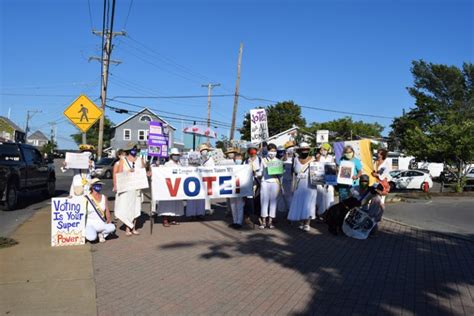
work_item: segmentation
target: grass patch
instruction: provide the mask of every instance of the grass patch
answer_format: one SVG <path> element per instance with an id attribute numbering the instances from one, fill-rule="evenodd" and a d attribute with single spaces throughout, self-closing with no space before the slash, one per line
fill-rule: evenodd
<path id="1" fill-rule="evenodd" d="M 2 248 L 6 248 L 11 247 L 19 243 L 15 240 L 11 238 L 3 237 L 0 236 L 0 249 Z"/>

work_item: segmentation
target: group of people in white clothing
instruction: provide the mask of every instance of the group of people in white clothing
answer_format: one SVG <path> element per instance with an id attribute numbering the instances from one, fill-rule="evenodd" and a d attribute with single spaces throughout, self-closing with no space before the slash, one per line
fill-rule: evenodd
<path id="1" fill-rule="evenodd" d="M 232 222 L 229 226 L 236 229 L 241 228 L 244 224 L 255 225 L 251 218 L 255 215 L 259 216 L 256 222 L 259 229 L 274 229 L 278 212 L 290 221 L 298 223 L 298 227 L 304 231 L 310 231 L 310 220 L 321 218 L 335 201 L 334 195 L 335 189 L 332 185 L 322 184 L 315 187 L 310 184 L 310 164 L 315 161 L 331 163 L 335 162 L 330 143 L 323 144 L 312 154 L 309 143 L 303 142 L 298 145 L 291 141 L 280 147 L 271 143 L 265 146 L 266 154 L 262 154 L 262 147 L 251 143 L 247 147 L 245 160 L 239 148 L 229 148 L 225 153 L 227 160 L 236 165 L 246 164 L 251 166 L 253 174 L 253 194 L 245 197 L 235 197 L 227 199 L 228 207 L 232 215 Z M 75 169 L 69 195 L 84 196 L 87 205 L 86 240 L 105 242 L 105 237 L 115 231 L 115 226 L 112 222 L 106 196 L 101 193 L 104 183 L 94 177 L 94 163 L 92 159 L 93 146 L 81 145 L 80 151 L 91 153 L 89 169 Z M 141 190 L 131 190 L 117 193 L 117 174 L 134 172 L 138 169 L 147 168 L 147 176 L 152 176 L 149 166 L 139 155 L 139 148 L 135 145 L 125 149 L 117 151 L 117 160 L 113 167 L 113 189 L 116 193 L 114 210 L 115 218 L 124 223 L 126 236 L 140 235 L 135 224 L 142 211 L 143 195 Z M 179 224 L 178 218 L 185 215 L 194 219 L 202 220 L 211 207 L 210 199 L 157 201 L 155 213 L 163 218 L 163 227 L 169 227 Z M 389 177 L 390 165 L 386 159 L 388 151 L 380 149 L 371 175 L 379 182 L 385 181 Z M 202 166 L 211 167 L 216 164 L 210 154 L 212 149 L 207 143 L 198 147 L 199 159 L 190 162 L 190 166 Z M 359 165 L 355 159 L 353 147 L 347 146 L 342 159 L 355 160 L 354 186 L 358 186 L 360 177 L 365 186 L 367 175 L 362 176 Z M 181 166 L 181 153 L 176 147 L 169 150 L 169 160 L 160 167 L 166 168 Z M 342 187 L 340 193 L 351 195 L 351 191 L 346 192 L 347 187 Z M 383 212 L 384 195 L 380 197 L 380 204 Z M 381 213 L 374 216 L 381 219 Z M 65 163 L 63 171 L 68 167 Z"/>

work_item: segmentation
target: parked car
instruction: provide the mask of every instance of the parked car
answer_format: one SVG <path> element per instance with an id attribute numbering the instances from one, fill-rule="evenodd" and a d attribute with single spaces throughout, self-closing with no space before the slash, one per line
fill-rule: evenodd
<path id="1" fill-rule="evenodd" d="M 389 182 L 391 190 L 398 189 L 417 189 L 427 191 L 433 187 L 433 182 L 430 174 L 417 170 L 397 170 L 391 172 L 392 178 L 390 182 Z"/>
<path id="2" fill-rule="evenodd" d="M 474 184 L 474 168 L 470 169 L 469 171 L 466 175 L 466 179 L 468 184 Z"/>
<path id="3" fill-rule="evenodd" d="M 14 143 L 4 143 L 0 142 L 0 203 L 3 209 L 12 210 L 16 208 L 18 204 L 18 197 L 20 192 L 42 191 L 46 197 L 52 197 L 55 192 L 55 188 L 56 178 L 53 164 L 50 164 L 51 161 L 46 160 L 36 148 L 30 145 Z"/>
<path id="4" fill-rule="evenodd" d="M 95 164 L 96 169 L 95 170 L 97 177 L 102 178 L 111 179 L 113 174 L 113 167 L 115 163 L 118 160 L 115 158 L 107 158 L 105 157 L 101 159 Z"/>

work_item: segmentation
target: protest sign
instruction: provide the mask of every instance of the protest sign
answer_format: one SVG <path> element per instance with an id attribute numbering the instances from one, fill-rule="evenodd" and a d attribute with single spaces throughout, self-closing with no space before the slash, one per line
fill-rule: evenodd
<path id="1" fill-rule="evenodd" d="M 359 209 L 353 209 L 347 214 L 344 220 L 342 228 L 344 233 L 348 236 L 358 239 L 366 239 L 376 223 L 367 213 Z"/>
<path id="2" fill-rule="evenodd" d="M 338 184 L 351 185 L 353 184 L 353 180 L 352 177 L 354 174 L 355 165 L 353 162 L 345 160 L 341 160 L 340 162 L 338 174 L 337 178 L 337 182 Z"/>
<path id="3" fill-rule="evenodd" d="M 326 184 L 329 185 L 337 185 L 337 167 L 335 163 L 325 163 L 324 168 L 325 174 L 324 179 Z"/>
<path id="4" fill-rule="evenodd" d="M 225 156 L 221 148 L 217 148 L 209 152 L 209 157 L 213 159 L 216 165 L 220 165 L 223 160 L 225 160 Z"/>
<path id="5" fill-rule="evenodd" d="M 363 140 L 352 141 L 336 142 L 333 146 L 337 164 L 343 156 L 344 146 L 351 146 L 354 150 L 354 157 L 358 158 L 361 162 L 362 166 L 362 173 L 369 175 L 369 184 L 371 185 L 375 183 L 375 178 L 370 174 L 373 170 L 372 153 L 371 146 L 371 140 L 367 139 L 361 139 Z"/>
<path id="6" fill-rule="evenodd" d="M 67 170 L 68 169 L 89 169 L 89 159 L 90 153 L 88 152 L 80 153 L 76 153 L 66 152 L 65 161 Z"/>
<path id="7" fill-rule="evenodd" d="M 160 158 L 164 157 L 168 157 L 168 149 L 169 137 L 165 130 L 166 129 L 161 122 L 151 121 L 149 126 L 148 145 L 148 156 L 160 157 Z"/>
<path id="8" fill-rule="evenodd" d="M 258 144 L 264 141 L 269 137 L 267 117 L 265 109 L 250 109 L 251 131 L 251 142 Z"/>
<path id="9" fill-rule="evenodd" d="M 53 198 L 51 201 L 51 246 L 81 245 L 85 243 L 85 229 L 86 213 L 84 199 L 83 197 L 75 197 L 71 198 Z"/>
<path id="10" fill-rule="evenodd" d="M 283 162 L 281 160 L 277 159 L 278 160 L 266 161 L 265 162 L 267 170 L 268 174 L 269 175 L 282 175 L 284 172 Z"/>
<path id="11" fill-rule="evenodd" d="M 169 200 L 186 200 L 212 198 L 224 198 L 248 196 L 253 195 L 253 182 L 252 169 L 250 165 L 236 165 L 232 166 L 194 167 L 152 167 L 152 195 L 156 201 Z"/>
<path id="12" fill-rule="evenodd" d="M 315 186 L 319 185 L 325 184 L 325 164 L 327 163 L 322 162 L 314 161 L 310 163 L 309 170 L 309 184 L 313 187 L 317 187 Z"/>
<path id="13" fill-rule="evenodd" d="M 142 168 L 138 168 L 133 172 L 127 172 L 117 173 L 116 176 L 117 193 L 120 193 L 134 190 L 145 189 L 149 187 L 148 179 L 146 173 L 146 169 Z"/>

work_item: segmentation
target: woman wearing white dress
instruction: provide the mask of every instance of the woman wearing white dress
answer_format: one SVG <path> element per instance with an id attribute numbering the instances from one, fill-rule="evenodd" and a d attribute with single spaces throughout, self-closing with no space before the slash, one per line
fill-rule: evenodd
<path id="1" fill-rule="evenodd" d="M 95 241 L 99 236 L 99 242 L 106 242 L 105 238 L 111 233 L 115 231 L 115 225 L 111 223 L 111 217 L 109 207 L 108 209 L 107 197 L 101 193 L 103 184 L 98 178 L 91 180 L 91 193 L 85 196 L 86 200 L 86 217 L 85 236 L 88 241 Z"/>
<path id="2" fill-rule="evenodd" d="M 163 227 L 170 227 L 170 225 L 179 225 L 179 224 L 174 217 L 184 215 L 184 205 L 182 200 L 173 200 L 169 201 L 160 201 L 158 204 L 157 212 L 159 216 L 163 216 Z M 171 148 L 170 153 L 170 160 L 163 165 L 163 167 L 168 167 L 168 168 L 181 166 L 180 159 L 181 154 L 177 148 Z"/>
<path id="3" fill-rule="evenodd" d="M 264 158 L 262 162 L 263 164 L 263 175 L 261 185 L 261 190 L 260 194 L 261 206 L 259 222 L 260 223 L 259 228 L 264 229 L 265 227 L 273 229 L 272 220 L 276 217 L 276 213 L 277 203 L 279 195 L 281 183 L 278 175 L 269 175 L 268 170 L 268 164 L 271 162 L 276 162 L 280 161 L 276 156 L 277 152 L 277 148 L 275 144 L 270 143 L 267 148 L 268 148 L 267 158 Z"/>
<path id="4" fill-rule="evenodd" d="M 142 199 L 141 190 L 131 190 L 116 194 L 115 207 L 115 216 L 126 225 L 126 236 L 139 235 L 139 232 L 135 229 L 136 219 L 141 215 Z M 145 168 L 145 164 L 142 158 L 137 158 L 138 150 L 136 146 L 135 146 L 128 150 L 128 155 L 120 160 L 117 173 L 128 172 L 135 172 L 136 169 Z"/>
<path id="5" fill-rule="evenodd" d="M 317 190 L 310 187 L 309 184 L 309 165 L 314 159 L 309 153 L 310 149 L 309 144 L 304 142 L 300 144 L 298 151 L 298 158 L 295 159 L 294 166 L 294 172 L 296 176 L 296 184 L 288 216 L 288 220 L 301 222 L 299 228 L 305 231 L 310 231 L 310 223 L 311 219 L 315 218 L 316 208 Z"/>
<path id="6" fill-rule="evenodd" d="M 381 182 L 381 181 L 385 180 L 389 181 L 391 179 L 390 172 L 392 170 L 391 166 L 391 162 L 387 158 L 388 152 L 386 149 L 382 148 L 377 151 L 377 159 L 374 163 L 374 171 L 372 171 L 372 176 L 375 177 L 377 182 Z M 384 195 L 381 194 L 381 201 L 382 205 L 383 205 L 385 201 L 386 193 L 382 194 Z"/>
<path id="7" fill-rule="evenodd" d="M 233 219 L 233 223 L 229 225 L 231 227 L 236 229 L 240 229 L 241 228 L 243 223 L 244 201 L 242 197 L 233 197 L 235 198 L 230 198 L 228 199 L 229 201 Z M 243 160 L 242 159 L 242 154 L 236 151 L 233 157 L 233 158 L 235 165 L 242 165 Z"/>
<path id="8" fill-rule="evenodd" d="M 317 185 L 317 217 L 322 216 L 331 205 L 334 201 L 334 187 L 330 185 Z M 320 149 L 320 153 L 319 162 L 326 163 L 332 163 L 335 161 L 334 156 L 330 155 L 331 147 L 329 143 L 323 143 Z"/>
<path id="9" fill-rule="evenodd" d="M 95 174 L 95 164 L 93 158 L 93 151 L 95 150 L 94 146 L 85 144 L 81 144 L 79 147 L 80 152 L 86 155 L 89 155 L 89 169 L 68 169 L 66 161 L 61 168 L 61 170 L 63 173 L 69 170 L 73 170 L 73 179 L 70 188 L 70 196 L 79 196 L 87 194 L 90 192 L 90 182 Z"/>

